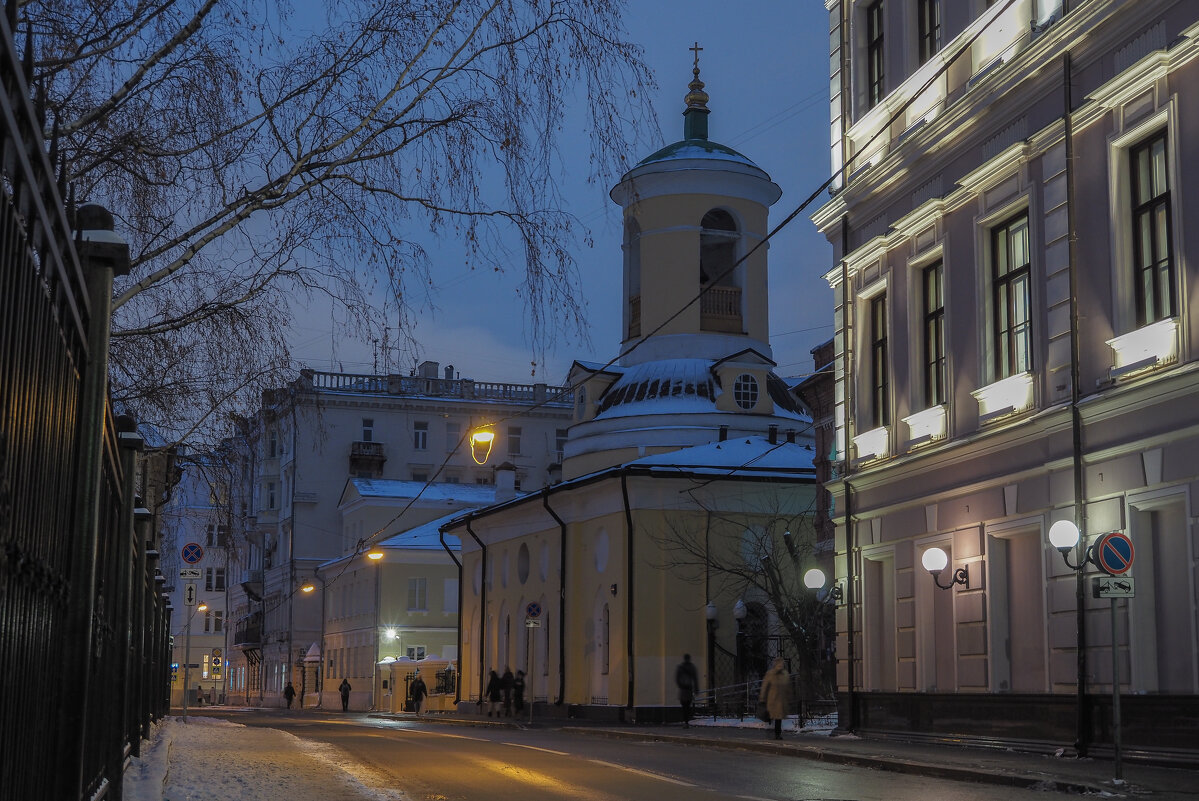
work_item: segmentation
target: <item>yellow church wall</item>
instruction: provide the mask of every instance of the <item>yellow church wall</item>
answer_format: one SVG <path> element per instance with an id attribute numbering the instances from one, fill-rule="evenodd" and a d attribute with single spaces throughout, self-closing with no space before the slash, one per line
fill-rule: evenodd
<path id="1" fill-rule="evenodd" d="M 642 332 L 653 331 L 678 309 L 678 300 L 691 297 L 684 289 L 691 286 L 697 292 L 701 284 L 698 270 L 700 223 L 705 213 L 715 208 L 724 209 L 733 215 L 742 234 L 738 257 L 742 256 L 764 236 L 768 223 L 767 208 L 759 204 L 728 196 L 698 193 L 661 196 L 638 201 L 625 213 L 635 217 L 641 230 L 640 243 Z M 744 333 L 761 341 L 768 341 L 768 323 L 767 292 L 746 292 L 743 319 Z M 766 286 L 767 248 L 763 246 L 741 265 L 744 277 L 741 287 Z M 692 304 L 662 330 L 660 334 L 690 333 L 699 330 L 700 305 Z M 679 220 L 690 222 L 680 227 Z"/>
<path id="2" fill-rule="evenodd" d="M 633 576 L 629 579 L 627 525 L 619 476 L 550 496 L 550 506 L 567 524 L 564 687 L 559 684 L 559 591 L 560 530 L 545 510 L 540 496 L 473 522 L 472 528 L 488 546 L 488 570 L 481 570 L 481 553 L 462 527 L 464 591 L 462 622 L 462 699 L 477 698 L 483 687 L 479 677 L 479 607 L 483 580 L 487 580 L 487 630 L 484 640 L 484 669 L 527 669 L 530 631 L 534 646 L 533 671 L 526 679 L 528 696 L 557 700 L 560 689 L 565 704 L 624 706 L 628 705 L 628 603 L 633 602 L 634 706 L 675 705 L 674 667 L 689 652 L 699 669 L 703 687 L 708 687 L 705 607 L 708 599 L 702 564 L 680 565 L 667 546 L 672 536 L 702 537 L 708 514 L 692 505 L 687 490 L 696 491 L 696 481 L 635 477 L 627 480 L 634 529 Z M 793 512 L 814 491 L 809 486 L 753 484 L 717 480 L 698 489 L 705 505 L 713 510 L 711 549 L 725 560 L 738 552 L 740 530 Z M 710 590 L 726 621 L 717 632 L 718 641 L 731 651 L 736 647 L 731 611 L 740 594 L 721 590 L 714 579 Z M 541 629 L 524 628 L 525 608 L 531 599 L 542 605 Z M 520 546 L 529 549 L 529 573 L 520 582 Z M 607 638 L 604 634 L 604 606 L 607 610 Z M 603 669 L 606 642 L 608 670 Z M 782 501 L 769 496 L 786 493 Z"/>

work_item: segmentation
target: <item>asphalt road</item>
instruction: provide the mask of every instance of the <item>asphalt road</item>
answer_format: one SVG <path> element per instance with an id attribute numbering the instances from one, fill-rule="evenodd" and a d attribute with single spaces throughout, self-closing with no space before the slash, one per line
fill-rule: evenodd
<path id="1" fill-rule="evenodd" d="M 359 714 L 259 712 L 214 713 L 242 724 L 281 729 L 302 738 L 328 743 L 340 748 L 353 760 L 355 776 L 368 786 L 401 790 L 412 801 L 529 801 L 533 799 L 587 799 L 591 801 L 644 801 L 752 799 L 775 801 L 902 801 L 1022 799 L 1045 801 L 1058 794 L 822 764 L 801 758 L 675 743 L 625 741 L 548 728 L 517 729 L 378 719 Z"/>

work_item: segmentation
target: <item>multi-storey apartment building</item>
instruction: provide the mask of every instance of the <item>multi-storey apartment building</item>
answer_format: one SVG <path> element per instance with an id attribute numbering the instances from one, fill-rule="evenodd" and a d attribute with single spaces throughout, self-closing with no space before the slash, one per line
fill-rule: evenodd
<path id="1" fill-rule="evenodd" d="M 561 461 L 572 403 L 556 399 L 561 390 L 552 386 L 477 382 L 457 376 L 451 368 L 427 361 L 410 375 L 347 375 L 304 370 L 294 383 L 265 397 L 257 415 L 246 421 L 238 443 L 243 459 L 239 481 L 245 496 L 234 500 L 236 517 L 245 527 L 229 604 L 233 626 L 227 671 L 230 695 L 256 702 L 281 703 L 281 692 L 289 680 L 300 690 L 300 669 L 314 644 L 320 653 L 321 608 L 298 594 L 322 563 L 361 551 L 364 544 L 404 531 L 439 514 L 414 506 L 409 514 L 390 517 L 384 531 L 375 531 L 362 517 L 346 516 L 341 506 L 348 481 L 362 479 L 448 484 L 494 485 L 497 464 L 510 465 L 513 487 L 536 489 L 549 482 L 552 468 Z M 496 435 L 489 462 L 478 464 L 466 439 L 470 431 L 487 427 Z M 362 653 L 377 652 L 370 642 Z"/>
<path id="2" fill-rule="evenodd" d="M 1199 487 L 1199 332 L 1189 305 L 1199 292 L 1193 182 L 1199 103 L 1199 5 L 1167 0 L 828 0 L 832 37 L 833 196 L 813 217 L 835 248 L 836 263 L 826 276 L 836 298 L 838 475 L 832 485 L 837 530 L 837 574 L 845 597 L 838 616 L 842 724 L 865 730 L 1034 740 L 1104 750 L 1112 744 L 1113 680 L 1123 695 L 1125 747 L 1159 753 L 1199 747 L 1194 721 L 1199 708 L 1195 492 Z M 1073 570 L 1101 534 L 1129 537 L 1136 551 L 1118 600 L 1092 598 L 1093 562 Z M 1058 552 L 1048 532 L 1060 520 L 1081 529 L 1081 545 Z M 930 578 L 924 558 L 947 554 L 949 568 Z"/>
<path id="3" fill-rule="evenodd" d="M 209 455 L 195 456 L 177 454 L 174 461 L 179 481 L 171 490 L 169 502 L 159 512 L 162 537 L 160 562 L 162 574 L 175 611 L 172 621 L 173 646 L 171 695 L 172 705 L 181 705 L 185 690 L 189 691 L 188 703 L 194 706 L 199 700 L 220 702 L 225 694 L 227 592 L 230 577 L 228 497 L 229 477 L 227 460 Z M 190 647 L 188 634 L 190 620 Z"/>

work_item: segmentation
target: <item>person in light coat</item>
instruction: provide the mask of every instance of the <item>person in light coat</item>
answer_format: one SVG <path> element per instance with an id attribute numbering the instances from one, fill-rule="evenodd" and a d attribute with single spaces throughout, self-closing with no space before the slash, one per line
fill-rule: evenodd
<path id="1" fill-rule="evenodd" d="M 763 678 L 760 697 L 765 704 L 769 715 L 773 722 L 775 739 L 781 739 L 781 731 L 782 723 L 792 705 L 792 695 L 789 675 L 786 670 L 785 663 L 782 658 L 777 658 L 770 669 Z"/>

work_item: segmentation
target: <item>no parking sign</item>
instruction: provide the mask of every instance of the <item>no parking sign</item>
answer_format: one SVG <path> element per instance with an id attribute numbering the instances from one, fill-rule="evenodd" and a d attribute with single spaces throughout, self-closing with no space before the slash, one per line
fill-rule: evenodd
<path id="1" fill-rule="evenodd" d="M 1102 570 L 1110 575 L 1121 575 L 1127 572 L 1132 566 L 1134 559 L 1134 548 L 1130 538 L 1122 532 L 1113 532 L 1100 536 L 1094 547 L 1095 561 Z"/>

